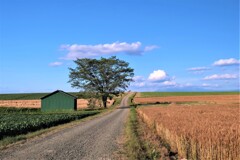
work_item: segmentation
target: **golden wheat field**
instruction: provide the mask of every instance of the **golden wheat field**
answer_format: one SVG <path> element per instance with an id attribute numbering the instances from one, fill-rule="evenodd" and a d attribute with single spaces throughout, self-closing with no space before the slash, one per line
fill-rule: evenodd
<path id="1" fill-rule="evenodd" d="M 219 104 L 226 104 L 235 103 L 235 104 L 239 103 L 240 95 L 203 95 L 199 96 L 175 96 L 157 97 L 136 97 L 134 98 L 134 102 L 137 104 L 157 103 L 158 102 L 170 102 L 174 103 L 183 102 L 197 102 L 202 103 Z"/>
<path id="2" fill-rule="evenodd" d="M 163 105 L 152 107 L 139 107 L 137 111 L 142 120 L 150 126 L 154 126 L 154 128 L 159 136 L 167 142 L 171 146 L 171 150 L 176 151 L 178 154 L 179 158 L 195 159 L 206 160 L 240 160 L 240 134 L 239 127 L 240 123 L 239 118 L 240 118 L 239 111 L 239 104 L 233 103 L 228 104 L 212 104 L 190 105 L 189 104 L 179 105 L 174 104 L 168 105 Z"/>

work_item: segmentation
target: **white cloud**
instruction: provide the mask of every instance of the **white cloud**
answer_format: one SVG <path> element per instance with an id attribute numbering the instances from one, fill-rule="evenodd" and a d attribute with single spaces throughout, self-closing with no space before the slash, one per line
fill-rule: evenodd
<path id="1" fill-rule="evenodd" d="M 232 58 L 228 58 L 230 59 L 221 59 L 217 61 L 216 61 L 212 64 L 215 66 L 224 66 L 235 65 L 240 64 L 240 61 L 236 59 Z"/>
<path id="2" fill-rule="evenodd" d="M 130 85 L 131 90 L 140 91 L 205 91 L 216 90 L 220 90 L 224 88 L 224 85 L 220 84 L 218 84 L 214 81 L 202 81 L 202 83 L 199 82 L 201 82 L 198 78 L 198 81 L 190 82 L 178 82 L 174 79 L 169 76 L 164 80 L 156 81 L 149 80 L 148 78 L 145 78 L 141 76 L 136 76 L 135 78 L 134 76 L 135 82 L 131 83 L 131 87 Z M 205 77 L 205 80 L 221 79 L 224 80 L 224 79 L 229 80 L 233 78 L 238 78 L 238 75 L 225 74 L 219 75 L 215 74 L 217 75 L 213 75 Z M 226 85 L 230 85 L 228 84 L 226 84 L 225 81 L 221 81 Z M 166 75 L 168 74 L 165 71 Z"/>
<path id="3" fill-rule="evenodd" d="M 132 85 L 133 86 L 138 87 L 142 87 L 146 86 L 146 83 L 144 82 L 137 82 Z"/>
<path id="4" fill-rule="evenodd" d="M 148 78 L 148 80 L 153 81 L 163 81 L 168 79 L 168 77 L 167 73 L 163 70 L 155 70 L 157 71 L 152 71 L 154 72 L 150 74 Z"/>
<path id="5" fill-rule="evenodd" d="M 223 74 L 219 75 L 217 74 L 213 74 L 215 75 L 207 76 L 203 79 L 206 80 L 221 80 L 230 79 L 234 79 L 238 78 L 237 74 Z"/>
<path id="6" fill-rule="evenodd" d="M 204 83 L 200 86 L 203 87 L 219 87 L 219 85 L 217 84 L 212 84 Z"/>
<path id="7" fill-rule="evenodd" d="M 154 45 L 148 46 L 143 47 L 141 43 L 142 42 L 135 42 L 131 43 L 123 42 L 113 42 L 115 43 L 108 44 L 88 45 L 81 45 L 77 44 L 69 45 L 63 45 L 59 48 L 68 52 L 66 56 L 61 59 L 72 60 L 73 60 L 77 58 L 94 58 L 99 56 L 110 55 L 120 53 L 124 53 L 132 55 L 140 55 L 144 53 L 145 52 L 150 51 L 158 47 Z"/>
<path id="8" fill-rule="evenodd" d="M 188 83 L 182 83 L 177 86 L 181 88 L 188 87 L 194 87 L 195 85 L 191 83 L 187 82 Z"/>
<path id="9" fill-rule="evenodd" d="M 150 45 L 152 46 L 146 46 L 144 49 L 145 52 L 150 51 L 154 49 L 159 48 L 159 47 L 155 45 Z"/>
<path id="10" fill-rule="evenodd" d="M 164 81 L 162 84 L 162 85 L 167 86 L 176 86 L 178 84 L 176 82 L 172 81 Z"/>
<path id="11" fill-rule="evenodd" d="M 207 87 L 211 86 L 211 84 L 204 83 L 200 86 Z"/>
<path id="12" fill-rule="evenodd" d="M 170 80 L 168 81 L 158 82 L 158 83 L 146 80 L 142 82 L 133 82 L 131 85 L 131 86 L 141 88 L 154 88 L 152 89 L 156 88 L 154 89 L 165 87 L 174 87 L 179 85 L 175 82 Z"/>
<path id="13" fill-rule="evenodd" d="M 142 87 L 146 85 L 146 81 L 144 77 L 140 76 L 135 76 L 133 77 L 134 83 L 133 81 L 132 86 L 138 87 Z"/>
<path id="14" fill-rule="evenodd" d="M 154 89 L 164 87 L 173 87 L 178 85 L 174 80 L 173 78 L 169 77 L 165 71 L 163 70 L 155 70 L 157 71 L 153 71 L 149 76 L 148 79 L 147 79 L 142 76 L 137 76 L 133 77 L 134 82 L 132 83 L 131 84 L 132 87 L 143 88 L 147 89 L 152 88 Z"/>
<path id="15" fill-rule="evenodd" d="M 61 62 L 53 62 L 48 65 L 54 67 L 63 65 L 63 63 Z"/>
<path id="16" fill-rule="evenodd" d="M 141 82 L 145 81 L 145 78 L 141 76 L 134 76 L 133 79 L 135 82 Z"/>
<path id="17" fill-rule="evenodd" d="M 189 68 L 186 70 L 191 71 L 195 71 L 193 72 L 197 71 L 201 71 L 210 70 L 210 68 L 206 67 L 195 67 L 193 68 Z"/>

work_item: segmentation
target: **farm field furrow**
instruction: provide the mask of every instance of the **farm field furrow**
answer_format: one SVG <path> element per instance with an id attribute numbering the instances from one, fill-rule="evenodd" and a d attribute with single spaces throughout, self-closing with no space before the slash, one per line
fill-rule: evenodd
<path id="1" fill-rule="evenodd" d="M 235 104 L 239 103 L 240 95 L 204 95 L 202 96 L 176 96 L 158 97 L 145 97 L 147 98 L 140 97 L 136 97 L 134 98 L 134 102 L 137 104 L 157 103 L 166 102 L 176 103 L 177 102 L 195 102 L 202 103 L 221 104 L 219 103 L 224 104 L 235 103 Z"/>
<path id="2" fill-rule="evenodd" d="M 158 97 L 175 96 L 196 96 L 213 95 L 239 95 L 240 93 L 238 92 L 141 92 L 136 95 L 136 97 Z"/>

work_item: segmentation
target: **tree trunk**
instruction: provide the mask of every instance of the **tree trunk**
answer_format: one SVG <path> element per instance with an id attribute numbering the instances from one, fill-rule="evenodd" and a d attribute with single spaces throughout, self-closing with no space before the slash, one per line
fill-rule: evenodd
<path id="1" fill-rule="evenodd" d="M 107 108 L 107 96 L 105 95 L 103 95 L 102 98 L 104 108 Z"/>

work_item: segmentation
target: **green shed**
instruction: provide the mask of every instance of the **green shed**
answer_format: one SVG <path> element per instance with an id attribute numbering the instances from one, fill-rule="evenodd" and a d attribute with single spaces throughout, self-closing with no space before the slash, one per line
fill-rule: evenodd
<path id="1" fill-rule="evenodd" d="M 48 111 L 65 110 L 77 110 L 77 97 L 65 92 L 60 90 L 57 90 L 41 98 L 41 110 L 44 111 Z"/>

